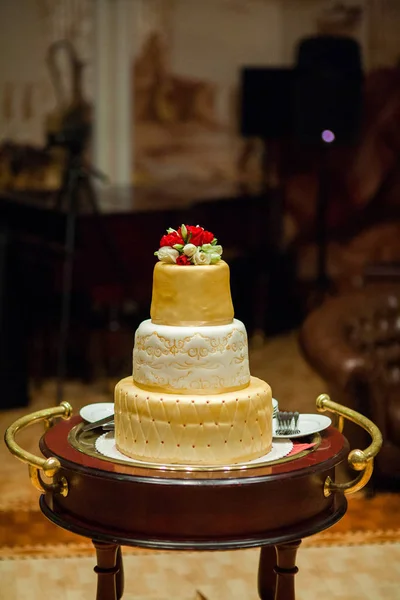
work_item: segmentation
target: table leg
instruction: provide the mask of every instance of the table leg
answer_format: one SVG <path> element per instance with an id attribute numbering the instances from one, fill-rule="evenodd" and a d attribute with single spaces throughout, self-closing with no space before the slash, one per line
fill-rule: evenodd
<path id="1" fill-rule="evenodd" d="M 123 563 L 122 550 L 119 545 L 117 553 L 117 560 L 116 564 L 118 571 L 116 577 L 116 584 L 117 600 L 119 600 L 122 598 L 124 590 L 124 574 Z"/>
<path id="2" fill-rule="evenodd" d="M 260 555 L 258 573 L 258 593 L 261 600 L 275 600 L 276 576 L 275 568 L 277 561 L 277 556 L 275 546 L 265 546 L 261 548 Z"/>
<path id="3" fill-rule="evenodd" d="M 277 561 L 277 565 L 275 569 L 277 577 L 276 582 L 276 589 L 275 600 L 295 600 L 295 576 L 299 569 L 295 566 L 297 550 L 301 543 L 301 540 L 293 542 L 276 545 Z"/>
<path id="4" fill-rule="evenodd" d="M 118 558 L 118 554 L 119 546 L 115 544 L 100 542 L 92 540 L 94 546 L 95 546 L 97 558 L 97 565 L 94 569 L 98 576 L 97 583 L 97 591 L 96 600 L 119 600 L 120 596 L 117 595 L 118 587 L 121 592 L 121 580 L 118 576 L 119 568 L 119 562 L 122 558 Z"/>

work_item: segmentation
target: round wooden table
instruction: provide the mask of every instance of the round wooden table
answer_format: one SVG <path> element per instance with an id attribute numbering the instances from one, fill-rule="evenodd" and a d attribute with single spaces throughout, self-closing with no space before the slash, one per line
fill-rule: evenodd
<path id="1" fill-rule="evenodd" d="M 176 550 L 222 550 L 261 547 L 258 578 L 258 589 L 261 600 L 295 600 L 294 584 L 296 551 L 302 539 L 330 527 L 346 513 L 347 502 L 344 493 L 324 494 L 324 485 L 328 477 L 335 480 L 335 468 L 346 459 L 349 451 L 347 440 L 337 429 L 330 427 L 322 433 L 316 449 L 298 458 L 260 467 L 223 471 L 173 471 L 162 468 L 145 468 L 112 462 L 80 451 L 70 443 L 71 433 L 82 420 L 79 416 L 62 421 L 47 430 L 40 442 L 41 451 L 47 457 L 55 457 L 61 464 L 53 481 L 40 498 L 40 507 L 45 516 L 61 527 L 92 539 L 97 553 L 97 600 L 117 600 L 123 595 L 123 578 L 121 546 L 126 545 L 146 548 Z"/>

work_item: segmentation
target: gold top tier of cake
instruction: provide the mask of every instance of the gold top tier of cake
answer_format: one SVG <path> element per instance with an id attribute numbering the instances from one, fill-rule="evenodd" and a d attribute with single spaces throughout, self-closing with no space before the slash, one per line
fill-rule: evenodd
<path id="1" fill-rule="evenodd" d="M 232 322 L 234 314 L 230 288 L 230 276 L 229 267 L 226 262 L 222 260 L 212 265 L 183 266 L 158 262 L 155 266 L 153 276 L 153 285 L 151 309 L 150 313 L 153 323 L 172 326 L 191 326 L 224 325 Z"/>

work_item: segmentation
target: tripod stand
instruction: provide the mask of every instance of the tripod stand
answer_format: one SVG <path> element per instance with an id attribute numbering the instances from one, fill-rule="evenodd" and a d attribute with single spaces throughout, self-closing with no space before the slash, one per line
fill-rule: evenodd
<path id="1" fill-rule="evenodd" d="M 61 187 L 56 200 L 56 209 L 66 211 L 66 223 L 64 247 L 64 258 L 62 282 L 62 292 L 58 355 L 57 362 L 57 385 L 56 398 L 58 404 L 63 398 L 64 384 L 67 368 L 67 353 L 71 314 L 71 305 L 73 281 L 73 270 L 76 239 L 76 222 L 82 200 L 86 200 L 95 216 L 102 241 L 112 260 L 121 281 L 127 281 L 122 263 L 111 239 L 105 228 L 97 202 L 95 191 L 90 178 L 96 178 L 103 181 L 107 179 L 105 175 L 85 162 L 82 152 L 69 150 L 66 166 Z"/>

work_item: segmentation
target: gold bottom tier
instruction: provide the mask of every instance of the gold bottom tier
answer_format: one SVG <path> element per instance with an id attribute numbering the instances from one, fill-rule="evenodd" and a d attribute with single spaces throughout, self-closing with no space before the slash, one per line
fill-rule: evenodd
<path id="1" fill-rule="evenodd" d="M 131 376 L 120 381 L 115 388 L 115 434 L 117 448 L 126 455 L 136 459 L 167 464 L 198 464 L 219 465 L 246 461 L 265 455 L 272 449 L 272 397 L 270 385 L 252 376 L 249 386 L 243 390 L 210 396 L 169 394 L 147 391 L 135 385 Z"/>

